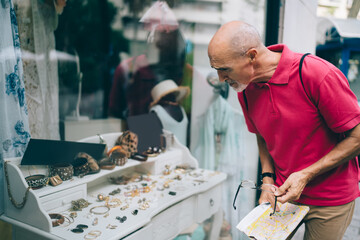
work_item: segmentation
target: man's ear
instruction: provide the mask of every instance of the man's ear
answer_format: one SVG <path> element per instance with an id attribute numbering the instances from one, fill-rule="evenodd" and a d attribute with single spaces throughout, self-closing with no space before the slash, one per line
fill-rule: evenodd
<path id="1" fill-rule="evenodd" d="M 252 48 L 248 50 L 247 53 L 246 53 L 250 60 L 250 62 L 256 61 L 255 60 L 255 59 L 257 55 L 257 50 L 254 48 Z"/>

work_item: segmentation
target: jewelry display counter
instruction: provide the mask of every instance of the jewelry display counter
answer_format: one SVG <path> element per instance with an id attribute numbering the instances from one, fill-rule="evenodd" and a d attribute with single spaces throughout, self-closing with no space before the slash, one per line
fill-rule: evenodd
<path id="1" fill-rule="evenodd" d="M 29 175 L 29 167 L 20 165 L 21 158 L 7 159 L 5 170 L 6 177 L 4 182 L 6 191 L 4 196 L 5 208 L 5 214 L 0 217 L 1 220 L 11 223 L 13 227 L 13 239 L 123 239 L 129 240 L 136 239 L 171 239 L 175 237 L 182 231 L 195 223 L 200 223 L 214 215 L 213 225 L 209 239 L 218 239 L 222 222 L 221 197 L 222 184 L 226 178 L 226 174 L 200 169 L 196 160 L 185 146 L 181 145 L 175 138 L 173 146 L 169 149 L 155 157 L 149 157 L 147 161 L 137 161 L 129 159 L 125 165 L 116 167 L 112 170 L 102 170 L 98 173 L 81 177 L 75 177 L 55 187 L 49 185 L 35 190 L 28 187 L 25 177 Z M 112 147 L 121 133 L 112 133 L 102 135 L 108 147 Z M 99 136 L 94 136 L 80 141 L 99 143 Z M 36 166 L 37 173 L 45 173 L 48 168 Z M 20 209 L 21 202 L 26 199 L 24 206 Z"/>

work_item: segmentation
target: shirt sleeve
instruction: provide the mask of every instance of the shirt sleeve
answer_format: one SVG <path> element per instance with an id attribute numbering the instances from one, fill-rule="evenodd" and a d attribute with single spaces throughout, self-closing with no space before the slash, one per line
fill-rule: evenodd
<path id="1" fill-rule="evenodd" d="M 321 83 L 319 87 L 318 98 L 318 108 L 325 121 L 330 129 L 335 132 L 339 133 L 347 131 L 353 128 L 360 123 L 360 109 L 359 104 L 355 95 L 350 88 L 347 78 L 344 76 L 340 70 L 334 67 L 327 73 L 324 79 Z"/>
<path id="2" fill-rule="evenodd" d="M 245 121 L 247 125 L 248 130 L 253 133 L 258 134 L 258 130 L 256 128 L 254 124 L 250 118 L 248 114 L 247 104 L 246 103 L 244 95 L 244 91 L 242 92 L 238 92 L 238 99 L 240 104 L 242 108 L 245 119 Z"/>

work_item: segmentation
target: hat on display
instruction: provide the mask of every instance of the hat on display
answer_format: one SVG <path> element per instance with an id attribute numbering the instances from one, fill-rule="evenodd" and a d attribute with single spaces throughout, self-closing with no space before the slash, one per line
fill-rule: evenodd
<path id="1" fill-rule="evenodd" d="M 182 100 L 189 94 L 190 90 L 190 88 L 186 86 L 178 86 L 174 81 L 169 79 L 170 80 L 165 80 L 160 82 L 156 85 L 155 85 L 151 91 L 151 94 L 153 101 L 150 105 L 150 107 L 154 106 L 155 105 L 164 97 L 171 93 L 177 93 L 176 98 L 176 102 L 180 102 Z"/>

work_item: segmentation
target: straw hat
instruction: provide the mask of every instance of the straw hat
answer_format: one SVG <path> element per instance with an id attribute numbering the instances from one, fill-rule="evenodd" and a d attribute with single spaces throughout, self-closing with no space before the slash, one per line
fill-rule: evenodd
<path id="1" fill-rule="evenodd" d="M 189 93 L 191 88 L 183 86 L 179 86 L 172 80 L 165 80 L 160 82 L 151 90 L 151 94 L 153 101 L 150 105 L 150 107 L 151 107 L 157 104 L 161 99 L 162 98 L 171 93 L 177 92 L 176 101 L 179 102 L 185 98 Z"/>

